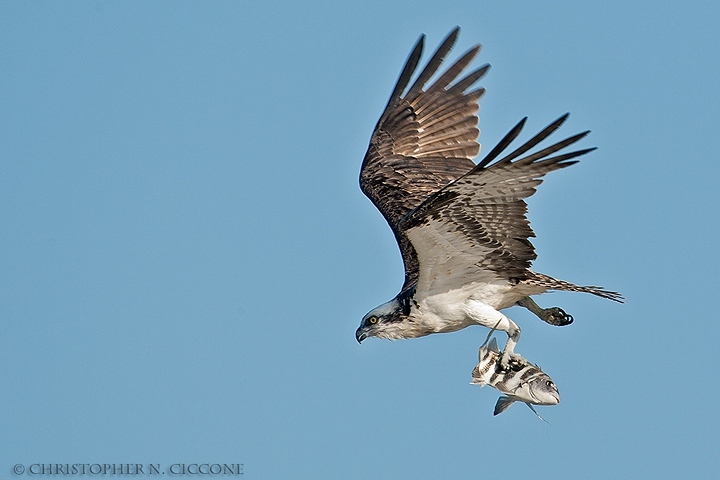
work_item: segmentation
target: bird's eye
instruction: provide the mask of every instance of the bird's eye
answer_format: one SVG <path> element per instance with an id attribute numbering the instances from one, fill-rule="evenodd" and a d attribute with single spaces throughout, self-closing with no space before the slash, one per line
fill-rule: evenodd
<path id="1" fill-rule="evenodd" d="M 554 385 L 555 384 L 551 381 L 546 381 L 546 385 L 549 387 L 553 387 Z"/>
<path id="2" fill-rule="evenodd" d="M 372 324 L 376 324 L 378 320 L 379 319 L 375 316 L 371 316 L 368 320 L 369 323 Z"/>

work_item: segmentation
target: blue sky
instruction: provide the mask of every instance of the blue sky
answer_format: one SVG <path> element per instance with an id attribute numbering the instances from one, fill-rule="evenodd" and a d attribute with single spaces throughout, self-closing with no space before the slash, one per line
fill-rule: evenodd
<path id="1" fill-rule="evenodd" d="M 244 463 L 244 478 L 391 479 L 456 478 L 710 478 L 720 469 L 717 408 L 718 270 L 717 126 L 720 122 L 718 7 L 713 3 L 589 1 L 495 2 L 478 0 L 437 2 L 25 2 L 0 3 L 0 438 L 0 478 L 13 478 L 12 466 L 39 463 Z M 455 56 L 477 43 L 484 45 L 476 64 L 491 62 L 480 110 L 481 142 L 487 152 L 522 116 L 530 116 L 524 139 L 567 111 L 572 114 L 559 135 L 593 130 L 581 145 L 600 147 L 574 167 L 550 175 L 529 203 L 540 272 L 578 283 L 602 285 L 625 293 L 627 304 L 618 305 L 586 295 L 553 292 L 537 299 L 542 306 L 561 306 L 577 319 L 569 328 L 550 327 L 518 307 L 506 311 L 524 330 L 517 350 L 544 368 L 560 386 L 561 405 L 539 409 L 551 426 L 539 421 L 521 404 L 493 418 L 496 391 L 468 385 L 484 328 L 400 342 L 369 340 L 358 346 L 353 333 L 364 313 L 398 293 L 403 269 L 390 229 L 357 187 L 357 175 L 369 137 L 412 45 L 423 32 L 431 51 L 456 24 L 462 28 Z"/>

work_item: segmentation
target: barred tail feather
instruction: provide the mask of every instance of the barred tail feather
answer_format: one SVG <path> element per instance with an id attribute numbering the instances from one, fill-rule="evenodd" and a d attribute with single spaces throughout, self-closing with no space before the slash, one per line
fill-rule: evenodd
<path id="1" fill-rule="evenodd" d="M 624 296 L 618 292 L 605 290 L 603 287 L 593 286 L 580 286 L 563 280 L 559 280 L 546 275 L 534 272 L 528 272 L 529 274 L 527 278 L 522 281 L 526 283 L 543 287 L 549 290 L 557 290 L 579 292 L 588 293 L 620 303 L 624 303 Z"/>

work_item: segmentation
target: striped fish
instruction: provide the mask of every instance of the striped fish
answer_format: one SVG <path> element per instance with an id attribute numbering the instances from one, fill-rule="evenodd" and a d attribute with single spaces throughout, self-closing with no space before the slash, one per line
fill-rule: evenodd
<path id="1" fill-rule="evenodd" d="M 520 357 L 513 358 L 507 371 L 500 370 L 499 363 L 501 354 L 494 337 L 489 343 L 486 341 L 480 348 L 478 356 L 479 362 L 472 372 L 472 379 L 471 384 L 477 384 L 482 386 L 489 385 L 504 394 L 498 400 L 495 406 L 494 415 L 500 414 L 516 401 L 524 402 L 540 419 L 544 420 L 531 405 L 557 405 L 560 400 L 560 395 L 552 379 L 537 366 Z"/>

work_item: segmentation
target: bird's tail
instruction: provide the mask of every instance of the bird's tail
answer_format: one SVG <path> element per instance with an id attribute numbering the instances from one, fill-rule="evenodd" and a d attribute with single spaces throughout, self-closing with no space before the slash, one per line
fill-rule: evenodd
<path id="1" fill-rule="evenodd" d="M 559 280 L 546 275 L 534 272 L 529 272 L 528 276 L 523 282 L 543 287 L 549 290 L 558 290 L 588 293 L 620 303 L 624 303 L 624 297 L 618 292 L 605 290 L 603 287 L 593 286 L 580 286 L 563 280 Z"/>

